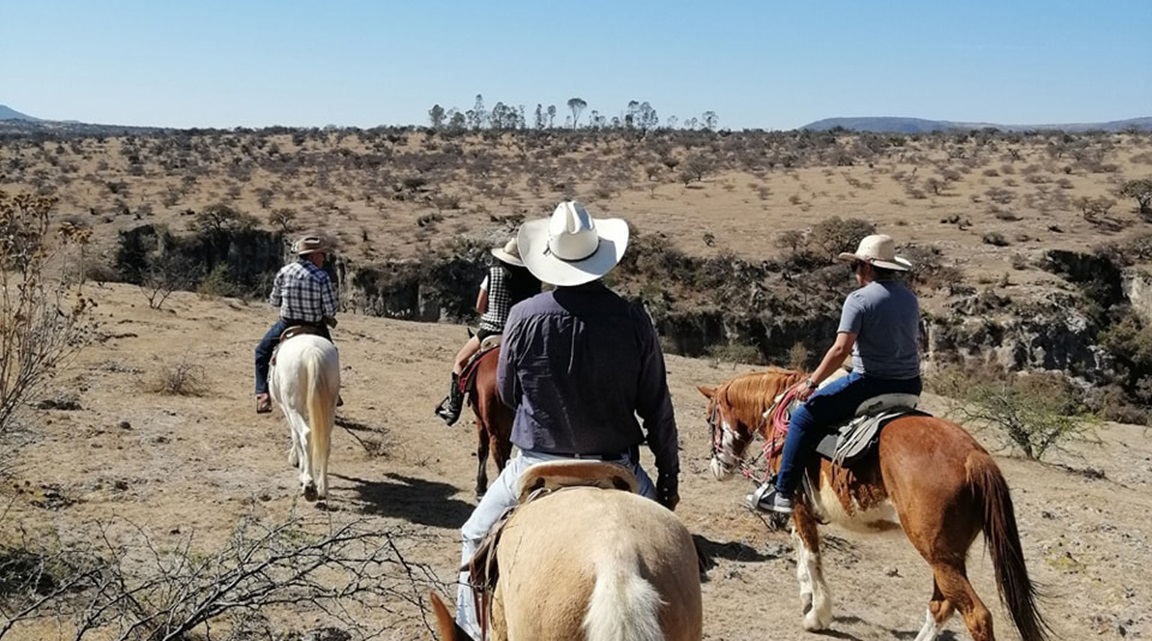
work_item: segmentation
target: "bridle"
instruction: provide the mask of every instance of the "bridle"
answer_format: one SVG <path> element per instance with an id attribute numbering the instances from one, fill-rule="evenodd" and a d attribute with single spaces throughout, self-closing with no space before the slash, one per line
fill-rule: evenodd
<path id="1" fill-rule="evenodd" d="M 713 460 L 717 461 L 727 474 L 737 470 L 747 479 L 762 483 L 772 476 L 772 472 L 768 468 L 769 462 L 782 452 L 788 428 L 788 419 L 795 396 L 794 390 L 789 389 L 774 400 L 773 405 L 764 413 L 761 422 L 751 434 L 761 431 L 765 426 L 770 429 L 767 439 L 756 455 L 749 460 L 739 455 L 734 451 L 733 444 L 745 439 L 725 421 L 720 420 L 719 402 L 713 398 L 707 418 L 711 434 L 711 455 Z"/>

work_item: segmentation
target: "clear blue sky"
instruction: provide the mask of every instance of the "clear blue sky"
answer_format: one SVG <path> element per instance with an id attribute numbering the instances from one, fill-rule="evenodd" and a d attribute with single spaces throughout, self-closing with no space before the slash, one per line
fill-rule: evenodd
<path id="1" fill-rule="evenodd" d="M 488 109 L 498 101 L 533 111 L 537 103 L 557 105 L 560 123 L 574 95 L 609 117 L 622 113 L 629 100 L 650 101 L 662 120 L 673 114 L 683 120 L 711 109 L 720 115 L 720 127 L 790 129 L 824 117 L 888 115 L 1019 124 L 1102 121 L 1152 115 L 1152 0 L 968 0 L 877 0 L 619 1 L 303 0 L 3 0 L 0 4 L 0 103 L 35 117 L 115 124 L 195 127 L 425 124 L 432 104 L 467 109 L 481 93 Z"/>

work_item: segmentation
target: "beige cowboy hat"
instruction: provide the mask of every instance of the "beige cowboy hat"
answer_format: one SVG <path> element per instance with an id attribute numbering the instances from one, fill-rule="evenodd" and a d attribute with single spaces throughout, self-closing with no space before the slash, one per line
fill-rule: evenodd
<path id="1" fill-rule="evenodd" d="M 318 234 L 308 234 L 294 241 L 291 248 L 294 253 L 300 256 L 315 253 L 327 253 L 331 251 L 329 244 L 323 236 Z"/>
<path id="2" fill-rule="evenodd" d="M 511 265 L 523 267 L 524 263 L 520 257 L 518 242 L 516 238 L 511 238 L 503 247 L 493 248 L 490 250 L 492 255 L 503 262 Z"/>
<path id="3" fill-rule="evenodd" d="M 876 267 L 899 271 L 906 271 L 912 267 L 912 263 L 905 259 L 895 255 L 895 243 L 890 236 L 882 234 L 873 234 L 865 237 L 861 240 L 855 253 L 844 252 L 839 254 L 838 259 L 844 261 L 860 261 L 868 263 Z"/>
<path id="4" fill-rule="evenodd" d="M 543 282 L 558 286 L 576 286 L 596 280 L 611 271 L 622 259 L 628 242 L 629 230 L 625 220 L 617 218 L 593 218 L 581 203 L 574 201 L 561 202 L 549 218 L 533 220 L 522 224 L 517 239 L 521 259 L 531 273 Z"/>

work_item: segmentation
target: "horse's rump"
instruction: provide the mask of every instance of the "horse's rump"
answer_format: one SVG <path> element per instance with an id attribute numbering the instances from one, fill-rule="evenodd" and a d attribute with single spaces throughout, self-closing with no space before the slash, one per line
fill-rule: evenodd
<path id="1" fill-rule="evenodd" d="M 521 507 L 508 522 L 497 549 L 501 575 L 493 601 L 493 630 L 498 638 L 545 641 L 580 638 L 596 641 L 614 630 L 624 639 L 700 640 L 703 631 L 698 563 L 693 539 L 674 513 L 639 495 L 613 490 L 578 487 L 556 492 Z"/>

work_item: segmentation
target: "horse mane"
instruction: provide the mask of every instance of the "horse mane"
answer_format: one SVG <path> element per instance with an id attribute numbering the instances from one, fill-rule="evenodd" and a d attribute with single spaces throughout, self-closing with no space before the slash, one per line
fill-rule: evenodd
<path id="1" fill-rule="evenodd" d="M 805 372 L 777 367 L 770 367 L 766 370 L 747 373 L 736 377 L 722 384 L 715 394 L 716 398 L 730 409 L 735 417 L 742 422 L 751 430 L 757 430 L 763 427 L 763 416 L 772 406 L 777 397 L 806 376 Z"/>

